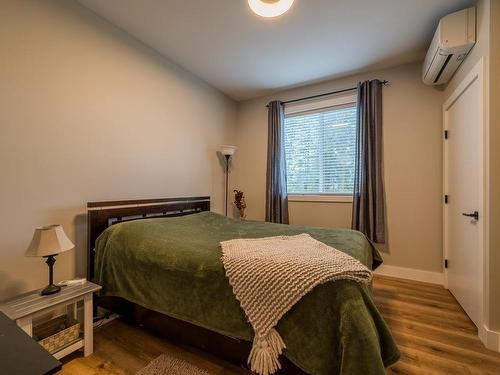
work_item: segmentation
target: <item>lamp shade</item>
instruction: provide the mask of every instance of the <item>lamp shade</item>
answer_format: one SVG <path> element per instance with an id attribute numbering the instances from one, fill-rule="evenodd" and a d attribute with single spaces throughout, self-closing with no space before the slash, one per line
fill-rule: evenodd
<path id="1" fill-rule="evenodd" d="M 236 146 L 228 145 L 221 145 L 219 150 L 223 156 L 232 156 L 236 152 L 237 148 Z"/>
<path id="2" fill-rule="evenodd" d="M 69 239 L 65 233 L 62 225 L 52 225 L 36 228 L 31 242 L 24 256 L 29 256 L 44 257 L 61 253 L 73 249 L 74 245 Z"/>

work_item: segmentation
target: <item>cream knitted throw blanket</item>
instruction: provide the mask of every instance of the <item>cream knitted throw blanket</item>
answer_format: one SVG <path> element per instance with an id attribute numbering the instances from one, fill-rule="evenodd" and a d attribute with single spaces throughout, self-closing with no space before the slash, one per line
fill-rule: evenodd
<path id="1" fill-rule="evenodd" d="M 333 280 L 346 279 L 362 283 L 370 283 L 372 272 L 356 259 L 313 238 L 308 233 L 292 236 L 282 236 L 254 239 L 237 239 L 221 242 L 223 264 L 233 291 L 255 332 L 253 346 L 248 359 L 252 371 L 262 375 L 271 375 L 281 368 L 278 358 L 286 346 L 279 334 L 274 328 L 282 317 L 305 295 L 318 285 Z"/>

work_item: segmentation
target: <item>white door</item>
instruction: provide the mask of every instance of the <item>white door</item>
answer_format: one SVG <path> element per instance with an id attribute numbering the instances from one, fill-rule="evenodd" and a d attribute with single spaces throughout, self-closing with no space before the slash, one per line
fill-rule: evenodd
<path id="1" fill-rule="evenodd" d="M 482 223 L 483 217 L 482 206 L 482 120 L 483 114 L 482 91 L 482 76 L 479 69 L 475 75 L 473 70 L 447 102 L 444 107 L 444 125 L 448 135 L 444 142 L 445 193 L 448 201 L 444 208 L 445 238 L 445 255 L 447 266 L 446 271 L 447 287 L 461 305 L 477 327 L 481 327 L 482 317 L 482 289 L 483 283 L 482 260 Z"/>

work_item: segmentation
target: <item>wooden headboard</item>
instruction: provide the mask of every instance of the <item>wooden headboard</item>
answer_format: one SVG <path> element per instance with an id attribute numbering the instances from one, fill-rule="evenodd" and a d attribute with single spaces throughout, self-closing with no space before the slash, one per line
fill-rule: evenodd
<path id="1" fill-rule="evenodd" d="M 205 196 L 201 197 L 173 198 L 117 201 L 97 202 L 91 202 L 87 203 L 87 208 L 88 214 L 87 219 L 88 225 L 87 230 L 88 234 L 87 255 L 87 279 L 92 281 L 94 277 L 94 268 L 95 242 L 99 235 L 107 228 L 112 225 L 120 222 L 160 217 L 171 217 L 188 215 L 204 211 L 210 211 L 210 197 Z"/>

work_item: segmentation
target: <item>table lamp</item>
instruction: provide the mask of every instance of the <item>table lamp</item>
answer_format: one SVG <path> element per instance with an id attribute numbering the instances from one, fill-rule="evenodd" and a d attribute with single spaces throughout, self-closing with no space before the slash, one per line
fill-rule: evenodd
<path id="1" fill-rule="evenodd" d="M 228 205 L 228 191 L 229 171 L 229 161 L 232 156 L 233 156 L 237 149 L 237 147 L 236 146 L 228 145 L 221 145 L 219 151 L 225 158 L 226 162 L 225 181 L 225 214 L 227 217 Z"/>
<path id="2" fill-rule="evenodd" d="M 47 258 L 46 262 L 49 268 L 49 285 L 41 291 L 41 295 L 50 295 L 59 292 L 61 287 L 53 284 L 53 266 L 56 260 L 55 256 L 60 253 L 73 249 L 74 245 L 68 238 L 63 229 L 62 225 L 52 225 L 36 228 L 31 243 L 24 256 L 34 256 Z"/>

